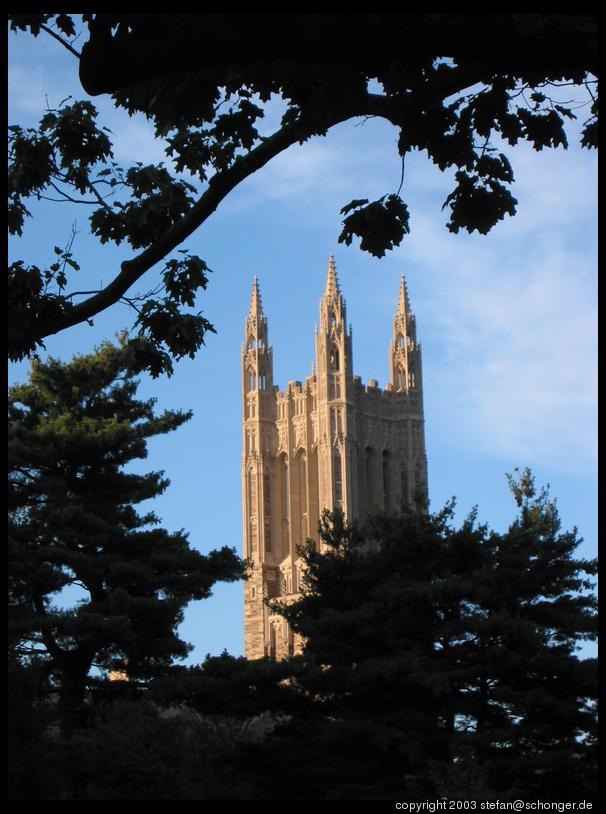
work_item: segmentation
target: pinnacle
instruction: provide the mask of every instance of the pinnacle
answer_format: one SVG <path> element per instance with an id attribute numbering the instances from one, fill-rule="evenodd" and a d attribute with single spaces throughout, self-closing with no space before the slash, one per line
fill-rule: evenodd
<path id="1" fill-rule="evenodd" d="M 329 256 L 329 260 L 328 271 L 324 295 L 325 297 L 336 296 L 340 296 L 340 291 L 338 279 L 336 272 L 336 268 L 332 252 Z"/>
<path id="2" fill-rule="evenodd" d="M 405 278 L 403 273 L 401 277 L 397 310 L 397 314 L 406 314 L 410 313 L 410 306 L 407 289 Z"/>
<path id="3" fill-rule="evenodd" d="M 263 311 L 261 297 L 257 278 L 255 274 L 253 281 L 252 296 L 249 311 L 249 316 L 255 316 L 259 317 L 263 316 Z"/>

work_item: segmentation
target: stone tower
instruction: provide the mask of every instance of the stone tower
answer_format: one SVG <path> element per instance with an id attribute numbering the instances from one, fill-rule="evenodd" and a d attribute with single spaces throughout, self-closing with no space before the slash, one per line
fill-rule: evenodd
<path id="1" fill-rule="evenodd" d="M 283 391 L 273 384 L 272 349 L 256 276 L 245 326 L 246 342 L 242 349 L 243 403 L 243 524 L 244 556 L 253 562 L 251 578 L 245 583 L 245 653 L 247 658 L 273 657 L 281 659 L 298 651 L 301 644 L 283 619 L 271 613 L 263 599 L 280 597 L 289 602 L 298 595 L 301 578 L 301 563 L 296 550 L 308 537 L 318 542 L 318 523 L 323 509 L 341 508 L 349 521 L 363 521 L 372 509 L 396 510 L 403 504 L 411 505 L 418 490 L 427 488 L 427 466 L 424 436 L 421 348 L 417 343 L 415 318 L 411 311 L 406 284 L 402 274 L 389 354 L 391 379 L 383 391 L 373 378 L 366 387 L 353 372 L 352 337 L 347 327 L 346 308 L 331 254 L 324 293 L 320 302 L 320 323 L 316 330 L 316 362 L 304 383 L 291 380 Z"/>

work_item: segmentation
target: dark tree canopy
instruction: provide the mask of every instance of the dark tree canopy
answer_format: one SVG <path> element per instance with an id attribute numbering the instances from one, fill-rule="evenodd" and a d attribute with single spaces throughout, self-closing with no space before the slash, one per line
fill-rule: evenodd
<path id="1" fill-rule="evenodd" d="M 122 299 L 138 306 L 137 328 L 156 351 L 147 361 L 152 372 L 171 371 L 171 359 L 196 352 L 213 326 L 199 313 L 191 313 L 197 292 L 206 287 L 208 267 L 199 257 L 171 255 L 215 210 L 237 185 L 291 145 L 325 134 L 332 126 L 359 117 L 383 117 L 398 129 L 397 149 L 403 162 L 412 149 L 422 151 L 442 170 L 455 168 L 455 186 L 444 202 L 450 231 L 488 232 L 499 220 L 516 212 L 507 147 L 525 139 L 537 149 L 567 145 L 565 121 L 576 118 L 572 105 L 553 100 L 554 85 L 574 85 L 586 90 L 589 108 L 580 143 L 589 148 L 597 144 L 597 24 L 595 15 L 521 14 L 277 14 L 175 14 L 83 14 L 87 36 L 80 53 L 71 44 L 77 24 L 70 15 L 12 14 L 11 27 L 58 39 L 79 61 L 81 85 L 90 95 L 111 94 L 116 106 L 143 113 L 152 121 L 175 171 L 160 166 L 119 167 L 112 159 L 112 146 L 91 102 L 75 102 L 47 112 L 37 129 L 9 128 L 9 229 L 21 233 L 28 198 L 51 195 L 91 203 L 90 231 L 102 242 L 129 243 L 131 252 L 102 291 L 74 292 L 71 273 L 78 265 L 69 248 L 55 247 L 56 260 L 43 270 L 19 260 L 9 266 L 10 356 L 16 359 L 29 355 L 49 335 L 89 319 Z M 348 244 L 359 237 L 361 248 L 379 257 L 401 242 L 410 229 L 405 187 L 373 201 L 359 198 L 343 205 L 344 225 L 339 240 Z M 162 285 L 138 302 L 129 291 L 157 263 L 165 263 Z M 266 103 L 277 97 L 284 105 L 280 126 L 269 136 L 258 132 Z M 173 173 L 188 172 L 194 181 L 185 181 Z"/>
<path id="2" fill-rule="evenodd" d="M 153 511 L 138 512 L 137 505 L 162 493 L 170 483 L 160 471 L 139 475 L 127 470 L 130 462 L 147 457 L 147 439 L 175 430 L 191 416 L 181 411 L 154 412 L 154 400 L 143 401 L 136 398 L 138 382 L 133 378 L 133 344 L 124 342 L 118 347 L 106 342 L 94 354 L 76 357 L 69 365 L 52 359 L 34 363 L 30 381 L 9 391 L 9 616 L 12 653 L 19 662 L 38 664 L 50 685 L 57 688 L 66 719 L 78 715 L 86 688 L 92 684 L 91 667 L 106 671 L 127 665 L 130 678 L 144 681 L 164 672 L 174 659 L 185 657 L 191 648 L 176 633 L 186 605 L 192 600 L 208 598 L 215 581 L 241 579 L 244 565 L 229 546 L 204 555 L 191 548 L 185 531 L 170 533 L 161 527 Z M 69 594 L 67 608 L 64 590 L 79 590 L 78 599 Z"/>
<path id="3" fill-rule="evenodd" d="M 404 799 L 594 801 L 596 777 L 596 661 L 579 655 L 578 644 L 595 638 L 596 624 L 593 578 L 596 562 L 576 559 L 577 533 L 561 531 L 555 502 L 535 488 L 530 472 L 510 483 L 519 511 L 507 531 L 500 535 L 479 524 L 473 512 L 459 528 L 452 524 L 453 503 L 434 515 L 424 511 L 375 516 L 364 531 L 347 526 L 339 513 L 323 518 L 322 551 L 306 546 L 307 582 L 300 602 L 274 608 L 308 639 L 304 654 L 288 661 L 248 660 L 220 654 L 195 667 L 163 666 L 151 681 L 97 685 L 86 725 L 69 734 L 49 735 L 49 707 L 37 696 L 40 662 L 10 672 L 16 695 L 10 730 L 13 753 L 13 799 L 212 799 L 311 800 Z"/>
<path id="4" fill-rule="evenodd" d="M 458 797 L 464 799 L 592 799 L 596 781 L 596 659 L 578 657 L 579 644 L 596 637 L 596 603 L 592 576 L 597 562 L 575 559 L 576 531 L 562 532 L 555 502 L 536 488 L 528 470 L 511 484 L 520 512 L 504 535 L 478 524 L 473 512 L 459 529 L 452 525 L 453 504 L 433 515 L 421 511 L 374 518 L 363 532 L 347 526 L 341 514 L 324 515 L 321 552 L 309 541 L 303 553 L 307 570 L 302 599 L 289 605 L 272 604 L 307 641 L 296 684 L 315 701 L 316 717 L 294 718 L 252 761 L 251 772 L 267 779 L 284 778 L 284 786 L 267 794 L 286 798 L 290 792 L 318 799 Z M 292 785 L 291 763 L 300 768 L 301 786 Z"/>

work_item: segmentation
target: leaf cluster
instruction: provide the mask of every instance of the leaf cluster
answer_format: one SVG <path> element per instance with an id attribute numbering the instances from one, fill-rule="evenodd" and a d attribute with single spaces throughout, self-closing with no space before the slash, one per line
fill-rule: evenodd
<path id="1" fill-rule="evenodd" d="M 43 116 L 37 129 L 9 128 L 9 232 L 22 235 L 25 217 L 31 216 L 24 202 L 29 198 L 46 198 L 49 190 L 61 200 L 98 205 L 90 217 L 91 230 L 102 243 L 128 241 L 133 248 L 146 248 L 178 222 L 191 209 L 195 188 L 189 183 L 173 178 L 163 165 L 145 167 L 140 163 L 125 170 L 112 161 L 112 147 L 107 133 L 96 125 L 97 111 L 90 102 L 74 102 L 49 111 Z M 206 288 L 208 267 L 201 259 L 181 251 L 183 258 L 167 260 L 162 286 L 166 295 L 158 300 L 151 292 L 144 299 L 135 324 L 142 341 L 139 345 L 139 359 L 147 359 L 148 369 L 154 376 L 172 372 L 174 360 L 186 355 L 193 356 L 203 343 L 207 332 L 214 332 L 213 325 L 200 314 L 183 310 L 194 306 L 196 294 Z M 76 293 L 69 294 L 69 273 L 80 269 L 72 250 L 76 234 L 74 230 L 65 249 L 54 246 L 55 260 L 43 269 L 20 260 L 10 263 L 8 293 L 9 357 L 16 360 L 29 356 L 43 344 L 42 337 L 74 313 Z M 125 301 L 135 308 L 139 298 L 125 297 Z M 107 191 L 115 198 L 110 205 Z"/>
<path id="2" fill-rule="evenodd" d="M 361 237 L 360 248 L 378 257 L 383 257 L 386 251 L 391 249 L 400 244 L 403 236 L 409 232 L 409 217 L 408 208 L 398 196 L 393 194 L 385 196 L 371 203 L 366 199 L 352 201 L 341 209 L 341 214 L 351 213 L 343 220 L 343 229 L 339 238 L 339 242 L 350 246 L 354 235 Z"/>
<path id="3" fill-rule="evenodd" d="M 149 246 L 159 235 L 164 233 L 188 211 L 194 201 L 191 194 L 195 189 L 192 185 L 183 181 L 175 181 L 163 166 L 147 166 L 137 163 L 136 167 L 131 167 L 124 176 L 123 185 L 130 190 L 133 199 L 126 203 L 115 201 L 112 208 L 103 206 L 95 211 L 90 218 L 92 233 L 98 236 L 101 243 L 113 242 L 119 245 L 125 238 L 134 249 Z"/>

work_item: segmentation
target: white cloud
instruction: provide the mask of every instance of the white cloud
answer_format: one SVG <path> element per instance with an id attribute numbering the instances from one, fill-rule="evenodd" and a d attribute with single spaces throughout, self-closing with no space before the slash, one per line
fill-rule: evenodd
<path id="1" fill-rule="evenodd" d="M 421 217 L 408 248 L 399 250 L 406 266 L 413 262 L 417 311 L 422 313 L 423 337 L 427 337 L 432 351 L 425 386 L 436 394 L 433 409 L 438 424 L 452 433 L 449 443 L 476 449 L 513 461 L 547 464 L 561 469 L 592 470 L 596 460 L 597 318 L 593 264 L 578 242 L 589 228 L 582 215 L 584 204 L 579 203 L 579 220 L 574 216 L 575 202 L 570 200 L 567 207 L 570 230 L 567 236 L 558 231 L 559 222 L 547 229 L 540 221 L 549 219 L 539 213 L 538 220 L 509 235 L 507 243 L 500 237 L 475 239 L 453 238 L 430 217 Z M 453 242 L 463 239 L 464 251 Z"/>
<path id="2" fill-rule="evenodd" d="M 169 163 L 163 149 L 164 142 L 155 138 L 152 124 L 140 115 L 131 117 L 124 111 L 117 111 L 112 108 L 108 113 L 100 118 L 102 124 L 109 127 L 113 132 L 112 139 L 114 146 L 114 159 L 119 163 L 129 165 L 138 162 L 145 164 Z"/>
<path id="3" fill-rule="evenodd" d="M 39 117 L 45 109 L 45 94 L 49 93 L 48 82 L 41 67 L 35 66 L 30 68 L 20 64 L 11 64 L 9 67 L 8 84 L 10 92 L 9 99 L 9 117 L 12 123 L 19 123 L 20 117 L 24 114 Z"/>
<path id="4" fill-rule="evenodd" d="M 383 269 L 406 270 L 425 348 L 426 388 L 435 442 L 501 458 L 508 464 L 547 465 L 564 471 L 593 472 L 596 457 L 597 335 L 595 256 L 596 219 L 595 156 L 573 145 L 568 151 L 535 151 L 524 143 L 509 151 L 516 176 L 513 193 L 519 202 L 518 215 L 500 222 L 488 236 L 449 233 L 445 226 L 449 213 L 440 209 L 453 180 L 437 172 L 424 155 L 413 155 L 407 163 L 404 196 L 410 205 L 412 232 L 395 252 L 385 258 Z M 237 202 L 238 209 L 277 201 L 308 221 L 334 216 L 349 197 L 371 197 L 386 193 L 399 168 L 391 131 L 383 126 L 361 132 L 349 127 L 334 136 L 289 149 L 253 177 Z M 391 319 L 393 307 L 393 286 L 384 285 L 363 294 Z"/>
<path id="5" fill-rule="evenodd" d="M 453 180 L 438 172 L 423 153 L 408 157 L 403 197 L 410 204 L 412 233 L 384 262 L 384 267 L 407 271 L 425 349 L 426 387 L 435 431 L 445 433 L 440 443 L 464 446 L 516 462 L 544 463 L 561 468 L 588 471 L 595 463 L 597 321 L 595 300 L 596 164 L 594 155 L 578 148 L 537 153 L 526 143 L 507 150 L 516 179 L 512 192 L 519 201 L 517 217 L 504 219 L 487 237 L 452 236 L 445 227 L 449 214 L 440 208 Z M 352 122 L 333 129 L 328 136 L 291 147 L 246 181 L 221 207 L 222 214 L 261 210 L 265 205 L 279 204 L 291 216 L 312 225 L 337 217 L 338 209 L 352 197 L 374 197 L 397 190 L 400 172 L 393 127 L 374 119 L 359 127 Z M 131 117 L 99 102 L 102 123 L 114 130 L 116 161 L 155 163 L 166 159 L 150 125 L 141 117 Z M 10 70 L 15 109 L 33 113 L 42 110 L 46 83 L 42 70 L 17 64 Z M 391 320 L 394 293 L 388 285 L 364 294 L 375 301 L 385 297 L 385 312 Z M 266 126 L 277 124 L 281 104 L 270 103 Z"/>
<path id="6" fill-rule="evenodd" d="M 400 176 L 400 167 L 391 126 L 375 120 L 360 126 L 355 122 L 345 123 L 332 129 L 326 137 L 315 137 L 301 145 L 295 144 L 280 154 L 245 182 L 238 191 L 237 199 L 226 202 L 230 212 L 256 208 L 263 202 L 277 202 L 291 207 L 304 209 L 311 215 L 326 212 L 333 214 L 352 197 L 376 197 L 397 190 Z"/>

